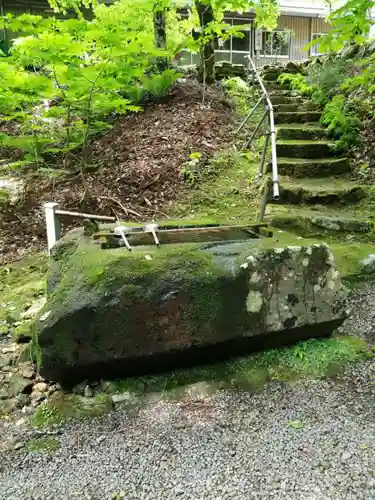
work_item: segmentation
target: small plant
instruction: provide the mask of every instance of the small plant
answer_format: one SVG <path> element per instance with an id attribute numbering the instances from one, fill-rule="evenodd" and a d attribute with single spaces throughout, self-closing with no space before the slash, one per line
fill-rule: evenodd
<path id="1" fill-rule="evenodd" d="M 293 420 L 288 422 L 288 427 L 295 429 L 300 429 L 304 428 L 305 424 L 300 420 Z"/>
<path id="2" fill-rule="evenodd" d="M 282 73 L 278 78 L 278 82 L 283 84 L 287 83 L 290 84 L 291 88 L 299 91 L 302 95 L 306 95 L 311 96 L 315 89 L 311 84 L 309 84 L 305 75 L 299 74 Z"/>
<path id="3" fill-rule="evenodd" d="M 237 112 L 240 117 L 245 117 L 252 109 L 259 97 L 259 92 L 254 87 L 250 87 L 244 80 L 239 77 L 233 77 L 222 80 L 222 84 L 227 93 L 229 98 L 233 101 Z M 255 113 L 249 123 L 253 123 L 259 120 L 259 113 L 261 113 L 262 107 L 258 106 L 258 112 Z"/>
<path id="4" fill-rule="evenodd" d="M 59 409 L 49 403 L 44 403 L 36 409 L 35 413 L 32 418 L 32 422 L 34 426 L 39 427 L 47 427 L 53 425 L 59 424 L 64 419 Z"/>
<path id="5" fill-rule="evenodd" d="M 142 78 L 143 88 L 153 96 L 159 98 L 164 97 L 169 91 L 172 86 L 179 78 L 183 76 L 182 73 L 178 73 L 177 71 L 171 69 L 167 69 L 160 74 L 156 74 L 149 77 Z"/>
<path id="6" fill-rule="evenodd" d="M 28 451 L 33 453 L 38 452 L 52 453 L 56 451 L 60 448 L 60 442 L 57 438 L 49 437 L 42 437 L 37 439 L 30 439 L 27 443 L 27 447 Z"/>
<path id="7" fill-rule="evenodd" d="M 360 120 L 353 112 L 348 109 L 348 104 L 346 96 L 343 94 L 338 94 L 332 98 L 332 100 L 327 103 L 322 114 L 321 122 L 326 125 L 330 132 L 339 137 L 338 146 L 346 148 L 352 145 L 356 140 L 360 125 Z"/>

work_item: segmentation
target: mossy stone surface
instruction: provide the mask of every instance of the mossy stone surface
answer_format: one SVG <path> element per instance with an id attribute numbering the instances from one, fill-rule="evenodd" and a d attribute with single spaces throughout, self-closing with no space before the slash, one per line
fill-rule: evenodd
<path id="1" fill-rule="evenodd" d="M 308 179 L 298 182 L 289 177 L 284 177 L 280 176 L 280 191 L 282 203 L 297 204 L 319 204 L 323 205 L 336 204 L 344 204 L 357 203 L 366 197 L 366 191 L 364 187 L 360 185 L 343 178 L 332 178 L 323 182 L 321 179 Z"/>
<path id="2" fill-rule="evenodd" d="M 328 134 L 326 129 L 322 127 L 319 123 L 315 124 L 305 124 L 289 124 L 279 125 L 276 130 L 277 135 L 277 139 L 294 140 L 292 139 L 303 140 L 312 140 L 317 139 L 319 140 L 327 138 Z"/>
<path id="3" fill-rule="evenodd" d="M 334 156 L 335 152 L 333 148 L 333 143 L 327 140 L 299 140 L 295 139 L 289 140 L 285 139 L 281 140 L 278 139 L 277 144 L 277 153 L 279 157 L 296 158 L 319 159 Z"/>
<path id="4" fill-rule="evenodd" d="M 273 300 L 272 285 L 275 291 L 282 282 L 280 300 L 285 301 L 285 287 L 303 289 L 310 277 L 286 269 L 301 266 L 301 261 L 309 258 L 308 253 L 302 259 L 303 249 L 280 252 L 273 249 L 255 250 L 252 240 L 181 244 L 140 247 L 131 252 L 122 249 L 102 250 L 82 236 L 77 236 L 75 250 L 53 261 L 52 272 L 56 277 L 56 265 L 60 264 L 59 279 L 50 290 L 50 296 L 37 324 L 39 344 L 42 357 L 41 374 L 49 379 L 63 381 L 70 378 L 79 378 L 80 374 L 89 375 L 93 368 L 96 376 L 105 376 L 108 365 L 130 374 L 139 359 L 152 361 L 159 355 L 170 353 L 182 353 L 192 348 L 206 347 L 304 325 L 312 319 L 305 316 L 288 322 L 290 310 L 285 307 L 276 321 L 274 309 L 268 303 Z M 342 311 L 337 306 L 336 296 L 331 299 L 337 310 L 333 311 L 326 295 L 324 301 L 328 308 L 318 321 L 329 323 L 340 319 Z M 255 271 L 251 267 L 253 252 L 261 275 L 259 283 L 253 280 Z M 335 293 L 341 292 L 337 273 L 334 289 Z M 321 256 L 319 260 L 319 273 L 324 273 Z M 306 300 L 306 294 L 297 301 L 301 304 Z M 319 250 L 313 248 L 311 258 Z"/>
<path id="5" fill-rule="evenodd" d="M 335 175 L 350 173 L 350 165 L 347 158 L 329 158 L 319 159 L 287 158 L 278 158 L 278 171 L 281 176 L 290 176 L 297 179 L 305 178 L 328 177 Z M 273 164 L 269 163 L 267 168 L 268 172 L 271 172 Z"/>
<path id="6" fill-rule="evenodd" d="M 288 124 L 295 123 L 300 123 L 319 122 L 321 116 L 321 112 L 313 111 L 305 111 L 301 112 L 281 112 L 275 113 L 275 124 L 290 123 Z"/>

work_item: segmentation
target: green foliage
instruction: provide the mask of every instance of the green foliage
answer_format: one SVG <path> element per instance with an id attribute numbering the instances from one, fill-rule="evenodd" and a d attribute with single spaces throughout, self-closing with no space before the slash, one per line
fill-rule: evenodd
<path id="1" fill-rule="evenodd" d="M 347 64 L 345 60 L 340 58 L 336 58 L 332 59 L 328 58 L 323 64 L 311 64 L 308 69 L 308 79 L 314 89 L 312 93 L 312 99 L 319 104 L 325 104 L 338 90 L 340 86 L 349 75 L 347 68 Z"/>
<path id="2" fill-rule="evenodd" d="M 58 425 L 62 420 L 62 416 L 58 408 L 50 404 L 44 403 L 37 408 L 32 418 L 32 424 L 36 427 L 46 427 L 54 425 Z"/>
<path id="3" fill-rule="evenodd" d="M 328 17 L 327 21 L 331 26 L 329 32 L 314 41 L 308 45 L 319 45 L 320 51 L 324 53 L 327 52 L 336 52 L 343 48 L 347 43 L 354 43 L 362 46 L 366 41 L 371 27 L 374 23 L 368 13 L 375 5 L 375 0 L 347 0 L 341 7 L 334 9 Z"/>
<path id="4" fill-rule="evenodd" d="M 93 4 L 94 17 L 90 22 L 83 18 L 63 20 L 26 14 L 16 17 L 9 15 L 2 19 L 9 31 L 17 33 L 9 57 L 0 60 L 0 118 L 16 121 L 20 124 L 20 137 L 3 137 L 2 142 L 8 147 L 22 148 L 25 153 L 24 162 L 36 164 L 40 172 L 54 173 L 42 166 L 46 155 L 60 153 L 65 156 L 64 166 L 80 165 L 81 174 L 87 161 L 89 140 L 91 136 L 111 128 L 106 117 L 136 111 L 146 91 L 157 97 L 163 97 L 180 74 L 172 70 L 167 70 L 160 75 L 147 76 L 154 66 L 155 60 L 161 56 L 171 60 L 176 44 L 172 36 L 168 48 L 162 49 L 154 47 L 153 14 L 153 3 L 149 0 L 136 0 L 130 3 L 122 0 L 113 5 Z M 173 17 L 174 32 L 179 31 L 179 44 L 186 35 L 184 28 L 180 28 L 181 18 Z M 52 5 L 57 9 L 74 8 L 79 3 L 59 2 Z M 81 150 L 79 163 L 76 153 Z"/>
<path id="5" fill-rule="evenodd" d="M 112 410 L 112 400 L 106 394 L 99 394 L 94 398 L 84 398 L 77 395 L 60 392 L 55 392 L 50 399 L 39 406 L 31 418 L 31 424 L 36 427 L 44 428 L 59 424 L 70 419 L 79 419 L 89 417 L 96 417 L 104 415 Z"/>
<path id="6" fill-rule="evenodd" d="M 148 92 L 153 96 L 159 98 L 164 97 L 168 92 L 177 79 L 183 76 L 182 73 L 178 73 L 177 71 L 171 69 L 167 69 L 160 74 L 155 74 L 148 77 L 143 77 L 142 81 L 144 89 Z"/>
<path id="7" fill-rule="evenodd" d="M 36 439 L 30 439 L 27 443 L 27 450 L 32 453 L 40 453 L 38 452 L 52 453 L 56 451 L 60 448 L 60 443 L 59 439 L 51 437 L 41 437 Z"/>
<path id="8" fill-rule="evenodd" d="M 305 424 L 300 420 L 293 420 L 288 422 L 288 427 L 299 430 L 300 429 L 304 428 Z"/>
<path id="9" fill-rule="evenodd" d="M 152 392 L 161 390 L 165 393 L 175 390 L 182 386 L 202 381 L 209 382 L 217 387 L 236 387 L 248 390 L 254 390 L 268 382 L 274 380 L 286 381 L 304 377 L 321 378 L 338 373 L 346 364 L 370 357 L 371 353 L 363 340 L 351 337 L 335 337 L 326 339 L 313 339 L 298 343 L 294 346 L 270 350 L 218 364 L 202 366 L 186 370 L 177 370 L 168 374 L 129 379 L 123 380 L 111 385 L 112 392 L 118 392 L 128 391 L 132 393 L 139 394 L 146 390 Z M 291 428 L 298 429 L 302 428 L 304 424 L 299 419 L 288 423 Z M 299 352 L 303 352 L 303 357 L 300 356 Z"/>
<path id="10" fill-rule="evenodd" d="M 222 80 L 222 84 L 228 96 L 233 102 L 235 106 L 237 114 L 241 117 L 245 117 L 249 113 L 259 97 L 259 91 L 255 88 L 248 85 L 244 80 L 239 77 L 233 77 Z M 260 105 L 257 112 L 253 116 L 250 122 L 250 124 L 257 120 L 258 116 L 262 113 L 262 108 Z"/>
<path id="11" fill-rule="evenodd" d="M 189 157 L 192 160 L 201 158 L 201 156 L 202 156 L 200 152 L 194 152 L 190 154 Z"/>
<path id="12" fill-rule="evenodd" d="M 288 83 L 293 90 L 298 90 L 301 94 L 311 96 L 316 88 L 308 83 L 306 76 L 301 74 L 297 74 L 283 73 L 278 78 L 278 82 L 283 84 Z"/>
<path id="13" fill-rule="evenodd" d="M 344 94 L 338 94 L 333 97 L 332 100 L 327 103 L 323 111 L 321 122 L 327 126 L 328 130 L 339 136 L 339 146 L 343 147 L 352 145 L 356 140 L 360 124 L 359 118 L 349 109 L 347 99 Z"/>

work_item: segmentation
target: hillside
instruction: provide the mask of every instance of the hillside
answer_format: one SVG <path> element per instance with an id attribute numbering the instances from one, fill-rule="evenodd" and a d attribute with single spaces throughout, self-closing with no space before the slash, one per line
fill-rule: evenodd
<path id="1" fill-rule="evenodd" d="M 148 104 L 141 112 L 116 119 L 113 128 L 90 142 L 88 165 L 84 185 L 79 175 L 48 180 L 31 174 L 27 178 L 21 198 L 15 204 L 3 202 L 0 223 L 0 262 L 6 262 L 22 256 L 33 250 L 41 249 L 45 243 L 45 228 L 41 205 L 47 201 L 58 202 L 64 210 L 80 211 L 106 215 L 114 215 L 124 220 L 141 221 L 168 216 L 174 201 L 184 196 L 188 197 L 192 190 L 183 180 L 182 169 L 192 153 L 199 153 L 201 168 L 219 152 L 228 150 L 234 146 L 233 129 L 236 119 L 234 108 L 220 87 L 211 87 L 205 91 L 205 102 L 202 106 L 202 86 L 193 79 L 181 79 L 162 102 Z M 58 156 L 52 165 L 53 170 L 62 167 Z"/>

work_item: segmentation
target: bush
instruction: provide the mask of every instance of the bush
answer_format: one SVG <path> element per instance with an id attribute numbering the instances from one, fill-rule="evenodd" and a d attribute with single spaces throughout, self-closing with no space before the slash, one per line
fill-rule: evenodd
<path id="1" fill-rule="evenodd" d="M 160 74 L 155 74 L 149 77 L 143 77 L 142 81 L 144 89 L 148 92 L 153 96 L 159 98 L 164 97 L 168 92 L 177 79 L 183 76 L 182 73 L 178 73 L 177 71 L 171 69 L 167 69 Z"/>
<path id="2" fill-rule="evenodd" d="M 332 100 L 327 103 L 323 111 L 321 122 L 327 126 L 327 129 L 335 135 L 339 137 L 338 145 L 345 148 L 352 145 L 356 141 L 360 125 L 360 121 L 354 112 L 349 109 L 347 98 L 344 94 L 338 94 L 333 97 Z"/>

